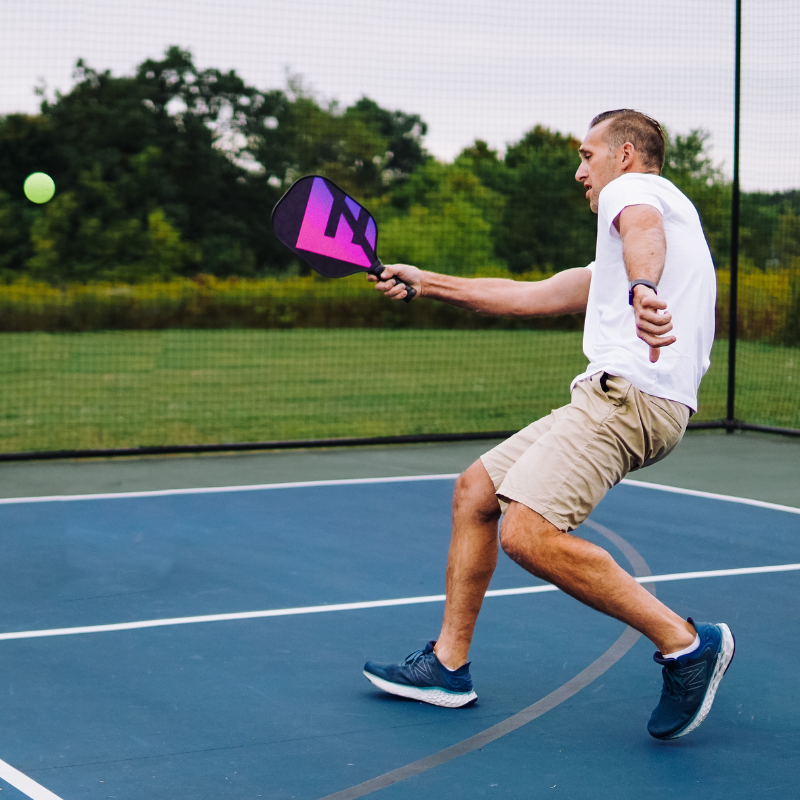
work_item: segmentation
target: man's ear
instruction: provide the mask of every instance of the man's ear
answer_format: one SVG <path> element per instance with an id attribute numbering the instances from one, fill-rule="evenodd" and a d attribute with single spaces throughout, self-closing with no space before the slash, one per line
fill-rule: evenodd
<path id="1" fill-rule="evenodd" d="M 622 154 L 621 167 L 625 170 L 629 169 L 633 164 L 636 156 L 636 152 L 634 147 L 631 143 L 627 142 L 621 146 Z"/>

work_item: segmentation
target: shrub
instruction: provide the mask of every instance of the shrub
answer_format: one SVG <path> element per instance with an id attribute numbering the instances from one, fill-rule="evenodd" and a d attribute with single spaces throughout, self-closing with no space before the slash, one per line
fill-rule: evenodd
<path id="1" fill-rule="evenodd" d="M 484 328 L 576 330 L 582 328 L 582 315 L 545 319 L 512 319 L 482 316 L 435 301 L 415 301 L 409 305 L 382 300 L 360 274 L 334 282 L 314 275 L 288 278 L 224 279 L 201 275 L 196 278 L 133 284 L 113 283 L 70 284 L 62 287 L 26 280 L 0 286 L 0 331 L 37 331 L 64 332 L 182 328 L 248 328 L 271 329 L 310 328 L 384 328 L 479 329 Z M 767 272 L 745 267 L 739 279 L 738 331 L 741 338 L 781 344 L 796 344 L 800 338 L 800 271 L 783 269 Z M 728 338 L 729 271 L 718 271 L 717 337 Z M 498 267 L 481 269 L 482 276 L 510 277 L 509 271 Z M 513 277 L 520 280 L 542 280 L 549 274 L 533 272 Z"/>
<path id="2" fill-rule="evenodd" d="M 25 281 L 0 286 L 0 331 L 37 331 L 60 332 L 181 328 L 250 328 L 273 329 L 304 328 L 521 328 L 580 329 L 583 320 L 578 316 L 544 320 L 516 320 L 481 316 L 437 302 L 415 302 L 410 305 L 382 300 L 360 274 L 336 282 L 310 276 L 281 279 L 222 279 L 202 275 L 192 279 L 133 284 L 109 283 L 73 284 L 60 288 L 44 283 Z M 547 275 L 531 274 L 523 277 L 539 280 Z"/>

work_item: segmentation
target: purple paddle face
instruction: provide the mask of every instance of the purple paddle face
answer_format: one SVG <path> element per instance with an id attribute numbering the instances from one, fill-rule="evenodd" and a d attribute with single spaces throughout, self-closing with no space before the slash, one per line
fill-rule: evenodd
<path id="1" fill-rule="evenodd" d="M 373 268 L 380 263 L 375 253 L 377 242 L 377 226 L 371 214 L 329 180 L 317 175 L 299 179 L 287 192 L 273 210 L 272 219 L 273 228 L 278 239 L 319 273 L 328 277 L 341 277 Z"/>

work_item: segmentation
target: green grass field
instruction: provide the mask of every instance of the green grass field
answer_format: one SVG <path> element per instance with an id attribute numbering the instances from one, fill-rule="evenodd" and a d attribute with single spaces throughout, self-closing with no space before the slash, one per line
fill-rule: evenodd
<path id="1" fill-rule="evenodd" d="M 68 334 L 10 333 L 0 334 L 0 452 L 301 439 L 517 429 L 568 400 L 569 381 L 585 367 L 580 333 L 559 331 L 310 329 L 284 330 L 174 330 Z M 740 346 L 737 416 L 750 422 L 800 428 L 797 387 L 800 382 L 800 350 L 743 341 Z M 712 368 L 703 382 L 699 420 L 720 419 L 725 413 L 727 342 L 716 343 Z"/>

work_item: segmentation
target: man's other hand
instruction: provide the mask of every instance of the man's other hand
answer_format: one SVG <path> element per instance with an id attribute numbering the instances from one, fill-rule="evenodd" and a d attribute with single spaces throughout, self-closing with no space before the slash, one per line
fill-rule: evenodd
<path id="1" fill-rule="evenodd" d="M 372 275 L 367 275 L 368 281 L 374 283 L 377 290 L 383 292 L 386 297 L 395 300 L 402 300 L 407 294 L 405 283 L 416 290 L 417 296 L 422 296 L 422 271 L 411 265 L 396 264 L 385 266 L 380 279 Z"/>
<path id="2" fill-rule="evenodd" d="M 650 346 L 650 360 L 653 364 L 658 361 L 661 347 L 669 346 L 676 341 L 676 336 L 666 336 L 673 328 L 671 314 L 666 311 L 667 305 L 665 301 L 660 299 L 652 289 L 640 284 L 634 287 L 633 306 L 638 337 Z"/>

